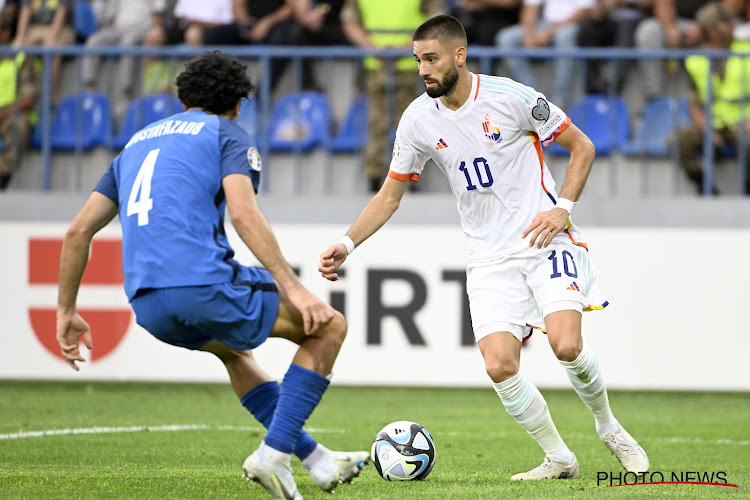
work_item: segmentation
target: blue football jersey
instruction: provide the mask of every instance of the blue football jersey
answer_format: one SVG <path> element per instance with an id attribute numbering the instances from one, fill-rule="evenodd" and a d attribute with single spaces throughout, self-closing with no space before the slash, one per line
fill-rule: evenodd
<path id="1" fill-rule="evenodd" d="M 250 177 L 257 193 L 261 166 L 260 159 L 251 136 L 232 121 L 200 111 L 193 110 L 175 115 L 154 123 L 135 134 L 101 179 L 95 189 L 118 204 L 123 234 L 123 263 L 126 293 L 130 301 L 140 289 L 206 285 L 232 281 L 239 267 L 224 231 L 225 198 L 221 180 L 228 174 L 239 173 Z"/>

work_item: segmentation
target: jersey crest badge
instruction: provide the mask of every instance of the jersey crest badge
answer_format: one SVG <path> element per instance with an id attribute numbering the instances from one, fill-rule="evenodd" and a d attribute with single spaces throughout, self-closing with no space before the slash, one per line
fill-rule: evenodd
<path id="1" fill-rule="evenodd" d="M 492 118 L 491 114 L 486 114 L 483 121 L 482 125 L 485 137 L 487 138 L 489 142 L 500 143 L 502 140 L 501 132 L 497 120 Z"/>
<path id="2" fill-rule="evenodd" d="M 247 157 L 250 168 L 256 171 L 260 172 L 262 168 L 262 163 L 260 155 L 258 151 L 254 147 L 250 147 L 247 151 Z"/>

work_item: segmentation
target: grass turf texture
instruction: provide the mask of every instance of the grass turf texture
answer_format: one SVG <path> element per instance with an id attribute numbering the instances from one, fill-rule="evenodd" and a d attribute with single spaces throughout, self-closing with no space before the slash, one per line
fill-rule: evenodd
<path id="1" fill-rule="evenodd" d="M 690 485 L 643 485 L 613 488 L 597 486 L 597 471 L 618 473 L 624 470 L 596 436 L 592 417 L 573 391 L 543 391 L 559 431 L 580 460 L 581 474 L 574 480 L 517 483 L 509 481 L 511 474 L 535 467 L 544 458 L 541 450 L 505 411 L 491 389 L 415 389 L 357 388 L 332 386 L 307 424 L 311 434 L 331 449 L 369 449 L 375 435 L 386 423 L 403 419 L 417 421 L 430 430 L 437 447 L 436 466 L 424 482 L 390 483 L 381 479 L 371 464 L 352 485 L 340 485 L 333 498 L 316 487 L 295 457 L 293 465 L 300 492 L 307 499 L 404 499 L 577 498 L 750 498 L 750 394 L 611 392 L 610 399 L 616 416 L 647 450 L 654 471 L 726 471 L 726 479 L 740 488 Z M 0 498 L 270 498 L 260 486 L 241 479 L 241 463 L 265 435 L 260 426 L 239 404 L 228 385 L 19 382 L 0 382 L 0 434 L 70 428 L 187 425 L 206 425 L 207 429 L 166 432 L 129 432 L 0 439 Z"/>

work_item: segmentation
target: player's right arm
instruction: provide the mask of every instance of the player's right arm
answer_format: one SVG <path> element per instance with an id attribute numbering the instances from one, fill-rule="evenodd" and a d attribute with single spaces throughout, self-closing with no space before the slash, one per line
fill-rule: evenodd
<path id="1" fill-rule="evenodd" d="M 76 303 L 78 290 L 88 259 L 91 242 L 95 234 L 106 225 L 117 215 L 118 205 L 110 198 L 99 192 L 95 191 L 72 222 L 64 237 L 61 254 L 59 275 L 56 337 L 63 355 L 70 366 L 78 372 L 76 361 L 84 362 L 79 350 L 79 344 L 82 337 L 87 348 L 92 350 L 92 339 L 89 326 L 77 312 Z"/>
<path id="2" fill-rule="evenodd" d="M 398 179 L 388 176 L 379 191 L 369 202 L 346 234 L 353 242 L 356 247 L 380 229 L 390 218 L 398 208 L 409 181 Z M 339 275 L 335 272 L 343 263 L 348 255 L 347 248 L 341 243 L 329 246 L 320 256 L 319 269 L 323 277 L 331 281 L 336 281 Z"/>
<path id="3" fill-rule="evenodd" d="M 404 113 L 398 126 L 388 175 L 382 187 L 366 206 L 346 234 L 352 241 L 355 248 L 380 229 L 390 218 L 398 208 L 410 180 L 418 180 L 427 158 L 414 130 L 414 115 L 410 115 L 410 106 Z M 318 269 L 322 276 L 331 281 L 335 281 L 339 278 L 336 271 L 347 258 L 349 251 L 342 242 L 329 247 L 321 254 Z"/>
<path id="4" fill-rule="evenodd" d="M 277 241 L 269 225 L 259 207 L 251 178 L 240 173 L 223 176 L 222 185 L 226 198 L 227 206 L 232 223 L 243 241 L 261 263 L 271 274 L 281 288 L 285 290 L 290 300 L 303 316 L 305 334 L 314 333 L 319 327 L 329 322 L 333 317 L 333 309 L 306 289 L 299 281 L 291 268 L 284 258 Z"/>

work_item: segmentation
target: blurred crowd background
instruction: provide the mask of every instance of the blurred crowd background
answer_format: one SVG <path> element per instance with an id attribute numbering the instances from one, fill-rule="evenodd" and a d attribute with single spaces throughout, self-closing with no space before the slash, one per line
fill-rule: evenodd
<path id="1" fill-rule="evenodd" d="M 750 187 L 747 174 L 750 72 L 750 1 L 743 0 L 130 0 L 0 0 L 0 188 L 16 190 L 90 190 L 84 171 L 102 172 L 134 132 L 150 122 L 182 110 L 174 95 L 174 79 L 185 59 L 209 47 L 220 47 L 247 62 L 260 90 L 243 106 L 239 122 L 257 137 L 266 167 L 287 164 L 296 177 L 294 192 L 305 192 L 300 169 L 307 163 L 327 163 L 338 154 L 357 172 L 354 182 L 338 191 L 377 191 L 387 170 L 395 127 L 402 110 L 424 90 L 410 52 L 412 30 L 434 14 L 452 14 L 464 24 L 470 42 L 471 70 L 507 76 L 542 91 L 593 138 L 600 156 L 610 158 L 610 164 L 639 172 L 635 190 L 642 194 L 655 186 L 642 180 L 649 170 L 666 172 L 655 178 L 669 180 L 668 195 L 745 195 Z M 63 182 L 74 170 L 56 174 L 57 162 L 77 165 L 77 183 Z M 549 148 L 550 162 L 564 164 L 565 152 Z M 729 172 L 721 183 L 720 168 Z M 284 182 L 276 176 L 273 187 Z"/>

